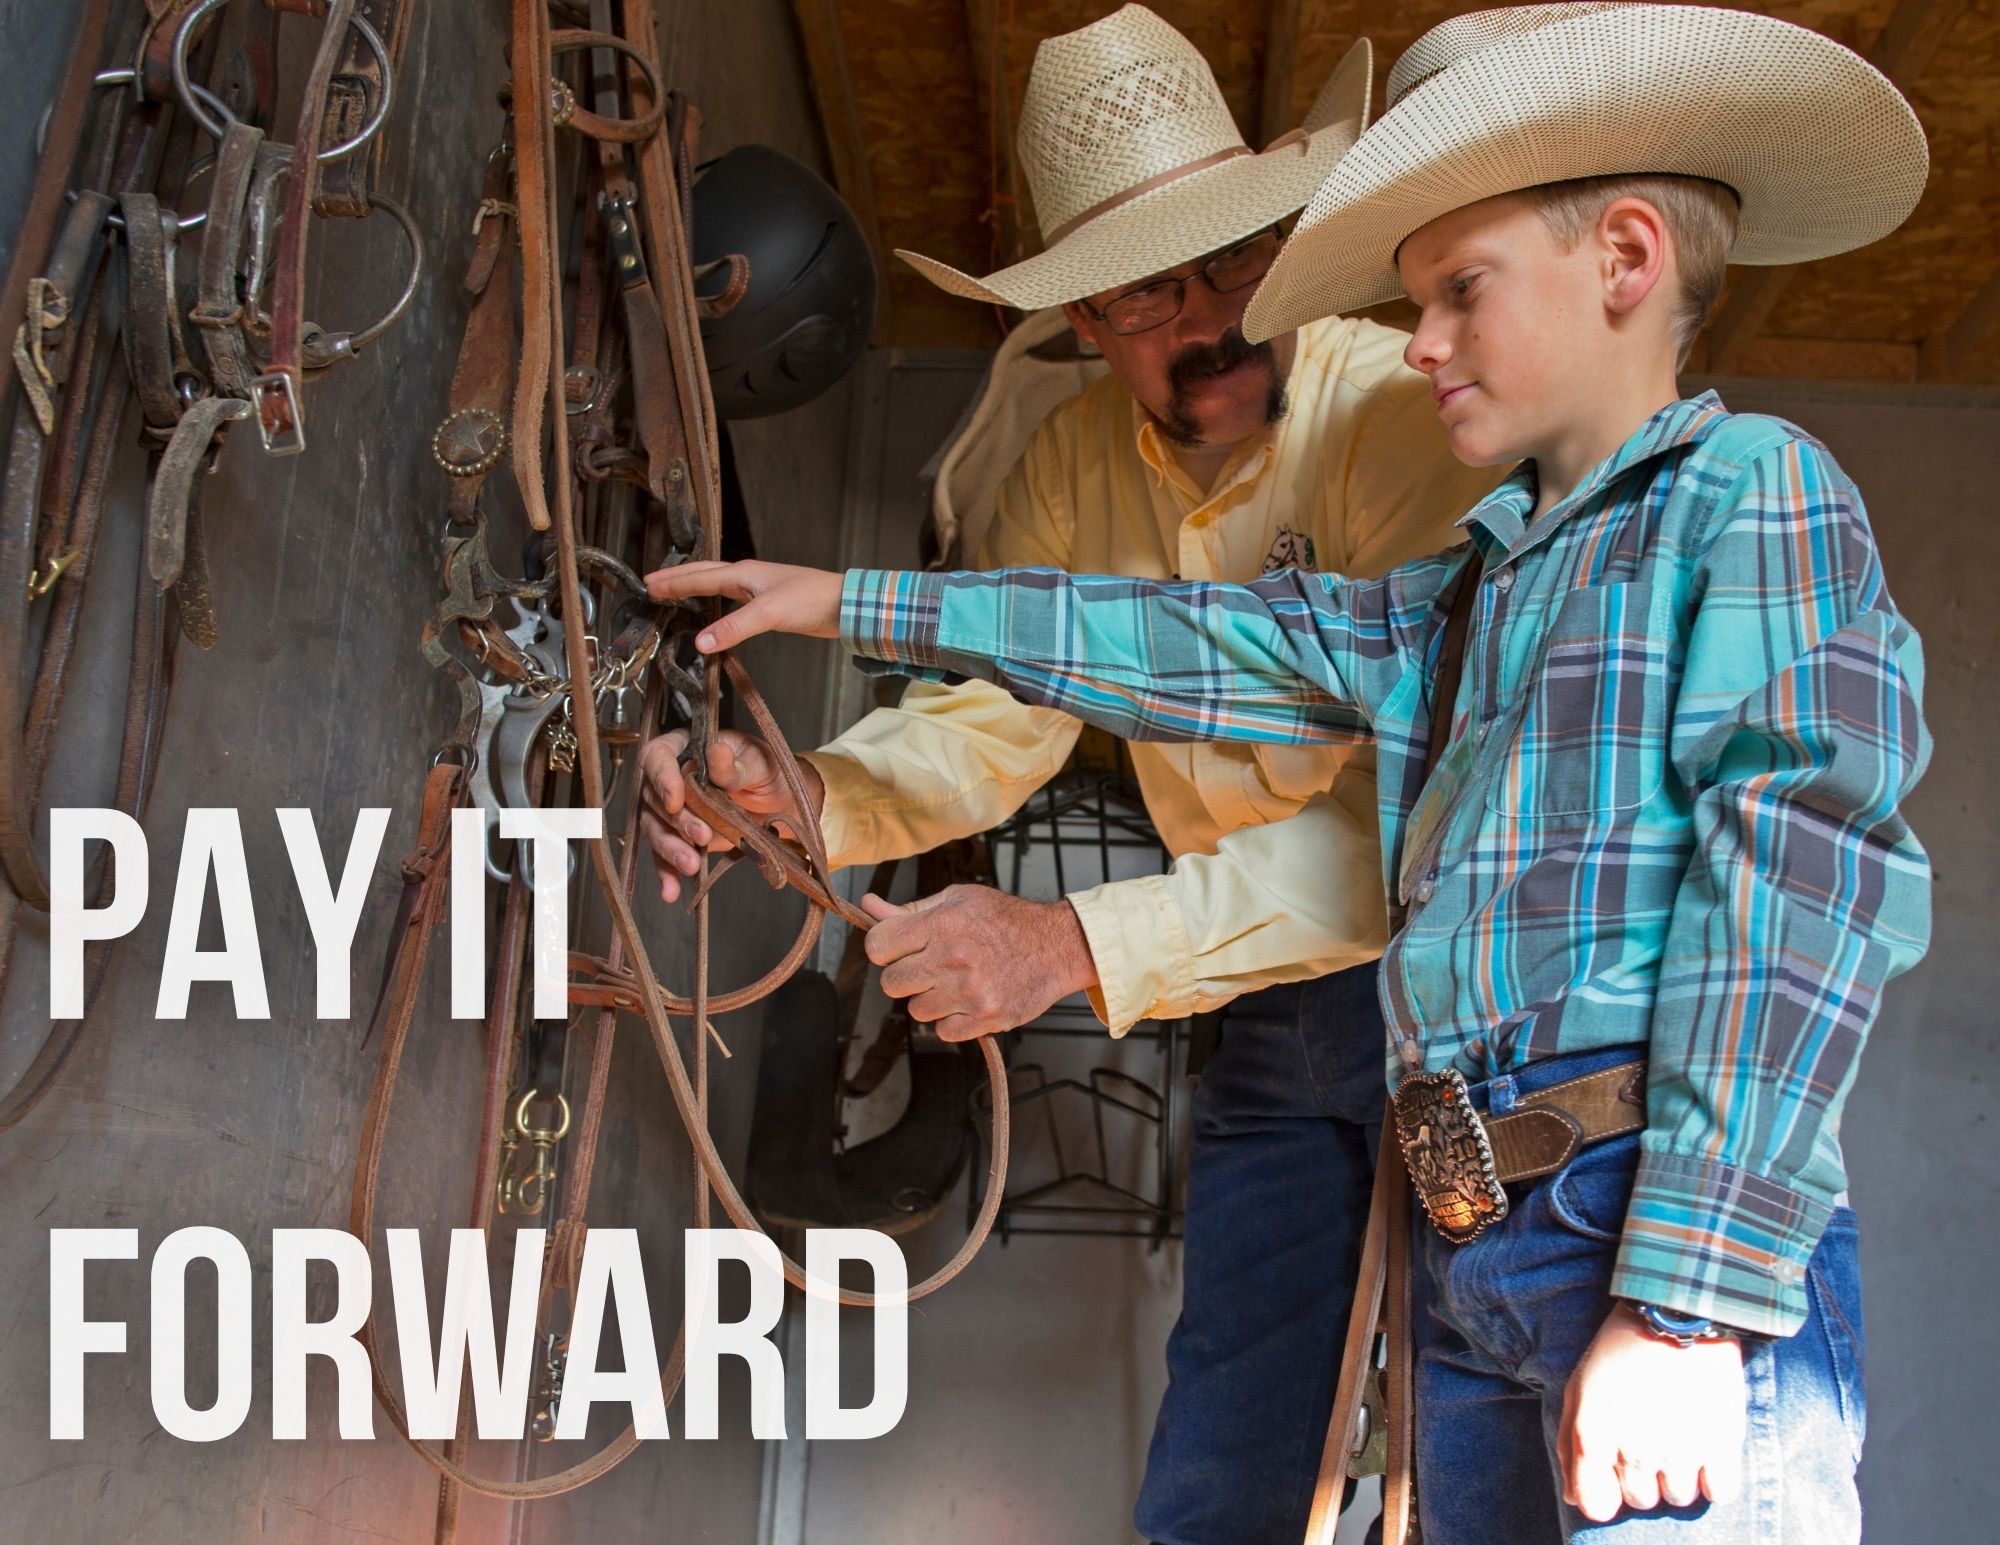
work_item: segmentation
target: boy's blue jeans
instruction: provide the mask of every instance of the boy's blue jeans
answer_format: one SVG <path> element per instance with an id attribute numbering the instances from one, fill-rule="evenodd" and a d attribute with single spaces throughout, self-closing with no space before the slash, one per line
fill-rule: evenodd
<path id="1" fill-rule="evenodd" d="M 1586 1149 L 1554 1177 L 1510 1188 L 1510 1214 L 1469 1246 L 1451 1246 L 1418 1215 L 1415 1221 L 1416 1457 L 1420 1523 L 1425 1545 L 1530 1545 L 1561 1540 L 1620 1545 L 1657 1541 L 1687 1545 L 1839 1545 L 1861 1539 L 1855 1476 L 1864 1432 L 1860 1290 L 1854 1215 L 1840 1207 L 1808 1267 L 1809 1319 L 1791 1338 L 1745 1344 L 1749 1407 L 1743 1495 L 1727 1506 L 1662 1507 L 1595 1525 L 1563 1503 L 1555 1446 L 1567 1380 L 1613 1305 L 1608 1289 L 1638 1154 L 1637 1133 Z M 1518 1096 L 1633 1055 L 1628 1050 L 1549 1059 L 1515 1075 L 1471 1086 L 1476 1107 L 1502 1115 Z"/>
<path id="2" fill-rule="evenodd" d="M 1230 1005 L 1219 1045 L 1196 1087 L 1183 1254 L 1183 1307 L 1167 1346 L 1169 1385 L 1160 1408 L 1134 1518 L 1141 1536 L 1160 1545 L 1296 1545 L 1303 1535 L 1331 1406 L 1366 1221 L 1385 1100 L 1385 1034 L 1373 963 L 1311 981 L 1260 990 Z"/>

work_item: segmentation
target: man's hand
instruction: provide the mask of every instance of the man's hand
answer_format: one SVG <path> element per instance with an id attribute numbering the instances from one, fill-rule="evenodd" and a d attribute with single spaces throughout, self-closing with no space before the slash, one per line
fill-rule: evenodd
<path id="1" fill-rule="evenodd" d="M 642 837 L 652 850 L 663 901 L 674 902 L 681 892 L 681 877 L 695 875 L 700 865 L 699 850 L 724 851 L 734 845 L 685 808 L 685 778 L 680 763 L 688 742 L 687 730 L 678 729 L 649 741 L 640 755 Z M 729 794 L 743 811 L 753 816 L 797 817 L 797 809 L 764 742 L 740 732 L 725 729 L 714 738 L 709 749 L 709 782 Z M 817 815 L 824 805 L 824 786 L 812 764 L 802 761 L 799 766 Z"/>
<path id="2" fill-rule="evenodd" d="M 892 997 L 909 999 L 908 1011 L 915 1020 L 936 1023 L 941 1039 L 956 1042 L 1018 1027 L 1037 1017 L 1059 998 L 1097 982 L 1097 972 L 1079 920 L 1067 901 L 1032 902 L 986 886 L 954 885 L 901 909 L 871 894 L 863 898 L 862 908 L 878 920 L 865 939 L 868 958 L 882 968 L 881 987 Z"/>
<path id="3" fill-rule="evenodd" d="M 752 560 L 734 562 L 692 561 L 646 575 L 647 593 L 656 600 L 722 596 L 745 603 L 703 630 L 696 637 L 696 648 L 704 654 L 733 648 L 760 632 L 777 631 L 827 638 L 837 638 L 842 578 L 839 573 Z"/>
<path id="4" fill-rule="evenodd" d="M 1623 1505 L 1642 1512 L 1662 1504 L 1685 1507 L 1705 1497 L 1717 1504 L 1731 1500 L 1740 1492 L 1747 1398 L 1740 1343 L 1730 1338 L 1682 1348 L 1649 1335 L 1635 1310 L 1623 1303 L 1614 1308 L 1569 1379 L 1558 1443 L 1563 1468 L 1565 1500 L 1594 1522 L 1608 1522 Z"/>

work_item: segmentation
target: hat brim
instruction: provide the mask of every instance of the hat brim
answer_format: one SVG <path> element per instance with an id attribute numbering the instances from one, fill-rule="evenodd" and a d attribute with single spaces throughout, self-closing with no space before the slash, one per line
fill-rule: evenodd
<path id="1" fill-rule="evenodd" d="M 1364 38 L 1352 46 L 1313 105 L 1303 129 L 1260 154 L 1237 156 L 1152 189 L 1090 220 L 1042 252 L 980 279 L 916 252 L 896 248 L 896 255 L 940 288 L 965 298 L 1036 311 L 1132 283 L 1231 244 L 1298 212 L 1358 139 L 1367 122 L 1372 81 L 1372 51 Z"/>
<path id="2" fill-rule="evenodd" d="M 1887 78 L 1849 49 L 1804 28 L 1750 13 L 1693 7 L 1635 5 L 1590 14 L 1497 42 L 1423 81 L 1387 112 L 1332 169 L 1245 313 L 1244 334 L 1253 342 L 1404 294 L 1394 257 L 1406 237 L 1443 215 L 1493 196 L 1542 184 L 1599 176 L 1669 173 L 1714 179 L 1734 189 L 1742 205 L 1730 262 L 1771 265 L 1811 261 L 1861 247 L 1895 230 L 1915 208 L 1928 174 L 1928 144 L 1913 111 Z"/>

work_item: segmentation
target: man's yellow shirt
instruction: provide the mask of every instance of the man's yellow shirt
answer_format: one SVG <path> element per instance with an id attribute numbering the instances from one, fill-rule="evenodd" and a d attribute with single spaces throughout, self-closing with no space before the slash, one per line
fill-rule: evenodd
<path id="1" fill-rule="evenodd" d="M 1054 566 L 1074 572 L 1238 582 L 1286 565 L 1370 577 L 1460 542 L 1454 521 L 1496 484 L 1504 469 L 1467 469 L 1452 457 L 1425 378 L 1402 363 L 1407 335 L 1361 319 L 1331 318 L 1302 329 L 1287 386 L 1290 410 L 1278 425 L 1240 446 L 1205 493 L 1188 478 L 1150 417 L 1115 377 L 1105 377 L 1048 415 L 998 492 L 996 516 L 974 560 L 979 568 Z M 1319 976 L 1376 958 L 1387 943 L 1372 748 L 1130 744 L 1146 807 L 1175 862 L 1167 874 L 1112 882 L 1070 895 L 1101 978 L 1091 1002 L 1115 1035 L 1142 1018 L 1171 1018 L 1215 1007 L 1258 987 Z M 825 837 L 835 865 L 882 862 L 986 830 L 1011 816 L 1063 766 L 1082 725 L 1065 713 L 1022 705 L 989 683 L 911 684 L 898 706 L 878 709 L 810 757 L 826 784 Z"/>

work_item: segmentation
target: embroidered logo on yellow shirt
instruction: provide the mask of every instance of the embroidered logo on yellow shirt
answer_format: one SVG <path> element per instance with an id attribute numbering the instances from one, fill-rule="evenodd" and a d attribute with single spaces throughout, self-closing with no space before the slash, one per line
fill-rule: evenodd
<path id="1" fill-rule="evenodd" d="M 1311 535 L 1281 525 L 1277 536 L 1263 563 L 1261 572 L 1268 574 L 1284 568 L 1295 568 L 1310 571 L 1317 571 L 1316 551 Z"/>

